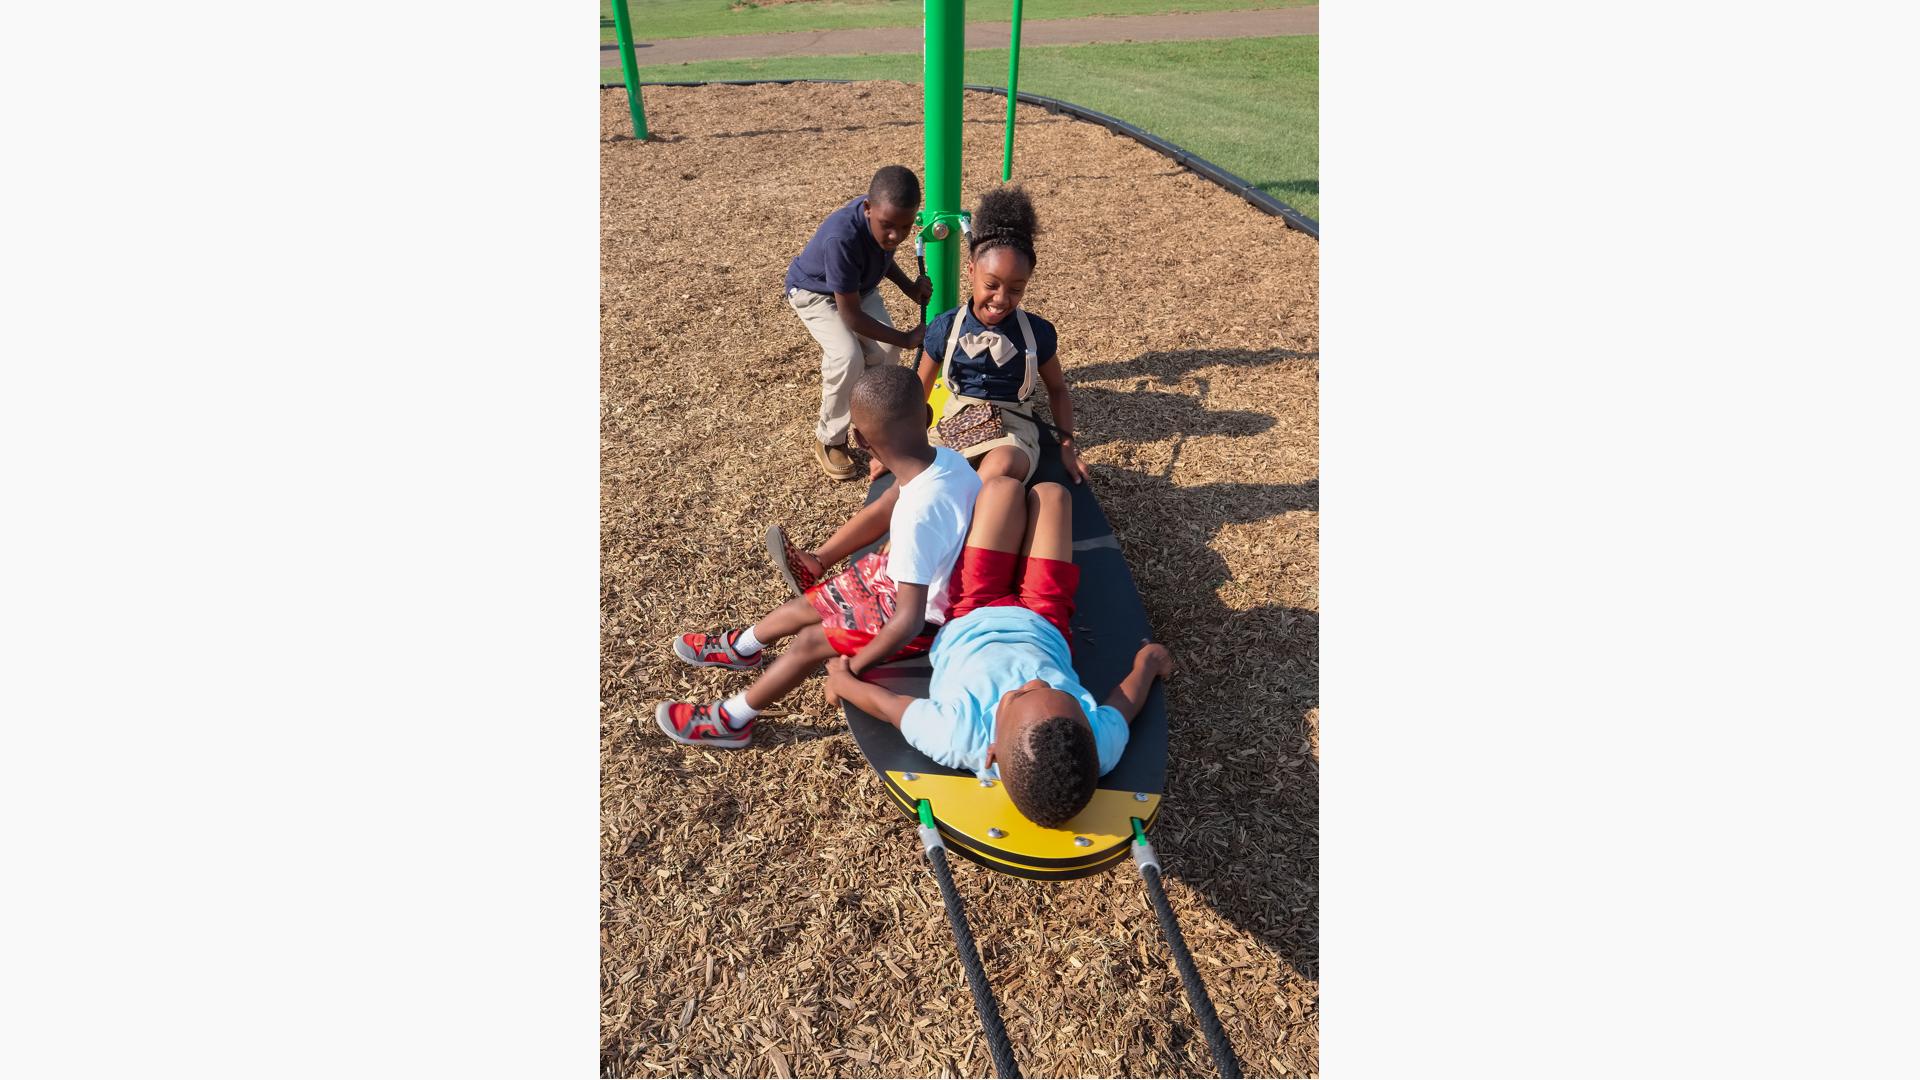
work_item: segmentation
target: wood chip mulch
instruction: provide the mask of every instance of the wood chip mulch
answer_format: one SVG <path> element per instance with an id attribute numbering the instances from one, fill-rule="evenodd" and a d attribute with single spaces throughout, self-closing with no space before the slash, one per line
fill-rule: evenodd
<path id="1" fill-rule="evenodd" d="M 654 728 L 652 705 L 665 698 L 713 699 L 744 687 L 746 676 L 686 669 L 668 651 L 675 632 L 747 624 L 788 596 L 761 547 L 766 526 L 782 521 L 800 543 L 818 544 L 860 504 L 865 484 L 827 482 L 810 455 L 819 353 L 780 292 L 783 269 L 825 214 L 862 190 L 879 165 L 922 162 L 921 90 L 898 83 L 647 89 L 653 141 L 632 141 L 623 91 L 602 92 L 602 1070 L 604 1076 L 988 1076 L 992 1070 L 933 881 L 908 822 L 890 803 L 815 681 L 762 720 L 751 749 L 726 753 L 676 746 Z M 1093 125 L 1022 106 L 1014 166 L 1041 213 L 1040 262 L 1026 304 L 1058 325 L 1088 462 L 1157 632 L 1183 668 L 1168 690 L 1171 736 L 1167 806 L 1152 834 L 1186 938 L 1248 1076 L 1312 1076 L 1318 1070 L 1317 905 L 1317 244 L 1156 154 Z M 1021 1066 L 1031 1076 L 1212 1076 L 1213 1066 L 1133 866 L 1077 882 L 1039 883 L 995 875 L 956 858 L 954 871 Z M 966 200 L 997 183 L 1004 99 L 966 95 Z M 913 326 L 918 311 L 883 284 L 895 324 Z"/>

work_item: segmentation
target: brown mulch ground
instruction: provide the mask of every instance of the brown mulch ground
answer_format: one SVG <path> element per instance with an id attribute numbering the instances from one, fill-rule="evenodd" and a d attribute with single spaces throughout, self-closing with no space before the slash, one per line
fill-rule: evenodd
<path id="1" fill-rule="evenodd" d="M 840 86 L 649 88 L 646 106 L 656 141 L 631 141 L 623 93 L 602 94 L 602 645 L 602 1065 L 605 1076 L 986 1076 L 992 1071 L 934 884 L 912 832 L 813 683 L 792 694 L 743 752 L 689 750 L 660 736 L 651 715 L 658 699 L 716 697 L 744 686 L 744 676 L 689 670 L 670 657 L 672 633 L 749 622 L 787 596 L 760 545 L 770 522 L 816 544 L 860 505 L 864 483 L 829 484 L 808 451 L 818 396 L 818 351 L 780 295 L 781 273 L 824 215 L 859 191 L 880 164 L 921 162 L 920 90 L 896 83 Z M 1139 583 L 1152 624 L 1184 668 L 1167 692 L 1172 735 L 1167 805 L 1152 835 L 1188 942 L 1248 1076 L 1317 1073 L 1317 244 L 1147 150 L 1094 126 L 1022 106 L 1016 176 L 1034 195 L 1045 229 L 1028 306 L 1056 322 L 1094 481 Z M 956 859 L 954 870 L 1022 1068 L 1031 1076 L 1212 1076 L 1213 1067 L 1133 867 L 1077 882 L 1039 883 L 998 876 Z M 967 196 L 997 182 L 1003 98 L 967 95 Z M 884 284 L 896 324 L 911 325 L 918 312 Z"/>

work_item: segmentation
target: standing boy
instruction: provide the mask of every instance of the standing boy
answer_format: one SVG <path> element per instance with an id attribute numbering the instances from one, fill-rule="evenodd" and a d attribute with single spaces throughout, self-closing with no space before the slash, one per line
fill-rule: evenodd
<path id="1" fill-rule="evenodd" d="M 928 279 L 911 280 L 895 263 L 893 253 L 910 233 L 922 198 L 918 179 L 905 166 L 891 165 L 876 171 L 867 194 L 852 200 L 829 215 L 788 269 L 784 281 L 788 301 L 822 349 L 822 399 L 815 435 L 815 458 L 828 476 L 838 481 L 852 478 L 857 471 L 847 449 L 851 393 L 867 366 L 899 363 L 900 349 L 918 349 L 924 337 L 924 326 L 903 333 L 894 327 L 876 289 L 883 277 L 895 283 L 906 296 L 923 306 L 932 295 Z"/>

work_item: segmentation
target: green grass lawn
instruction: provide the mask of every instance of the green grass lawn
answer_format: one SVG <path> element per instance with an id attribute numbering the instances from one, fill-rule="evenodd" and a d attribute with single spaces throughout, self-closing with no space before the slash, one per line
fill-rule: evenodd
<path id="1" fill-rule="evenodd" d="M 1061 99 L 1116 116 L 1219 164 L 1314 219 L 1319 219 L 1317 168 L 1318 36 L 1292 36 L 1178 42 L 1022 48 L 1020 90 Z M 760 60 L 714 61 L 638 68 L 640 79 L 657 81 L 770 78 L 826 78 L 922 81 L 921 58 L 917 53 L 842 57 L 796 57 Z M 971 50 L 964 55 L 966 82 L 1005 86 L 1007 50 Z M 620 83 L 618 67 L 602 70 L 602 83 Z M 1015 176 L 1019 169 L 1019 140 L 1015 136 Z"/>
<path id="2" fill-rule="evenodd" d="M 724 36 L 792 31 L 920 25 L 924 17 L 923 0 L 808 0 L 759 6 L 746 0 L 628 0 L 636 40 L 660 40 L 685 37 Z M 1306 6 L 1318 0 L 1036 0 L 1023 4 L 1023 20 L 1062 19 L 1098 15 L 1128 15 Z M 967 22 L 1011 22 L 1012 0 L 973 0 L 967 4 Z M 601 42 L 617 42 L 609 0 L 601 0 Z"/>

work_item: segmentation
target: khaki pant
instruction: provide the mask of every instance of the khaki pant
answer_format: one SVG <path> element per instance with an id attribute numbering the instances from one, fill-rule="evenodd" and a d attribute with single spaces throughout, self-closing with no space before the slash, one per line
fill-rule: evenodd
<path id="1" fill-rule="evenodd" d="M 822 350 L 822 398 L 815 436 L 822 445 L 845 445 L 848 439 L 852 390 L 868 366 L 900 363 L 900 348 L 856 335 L 841 320 L 831 295 L 790 287 L 788 300 Z M 861 310 L 885 326 L 894 327 L 877 289 L 861 295 Z"/>

